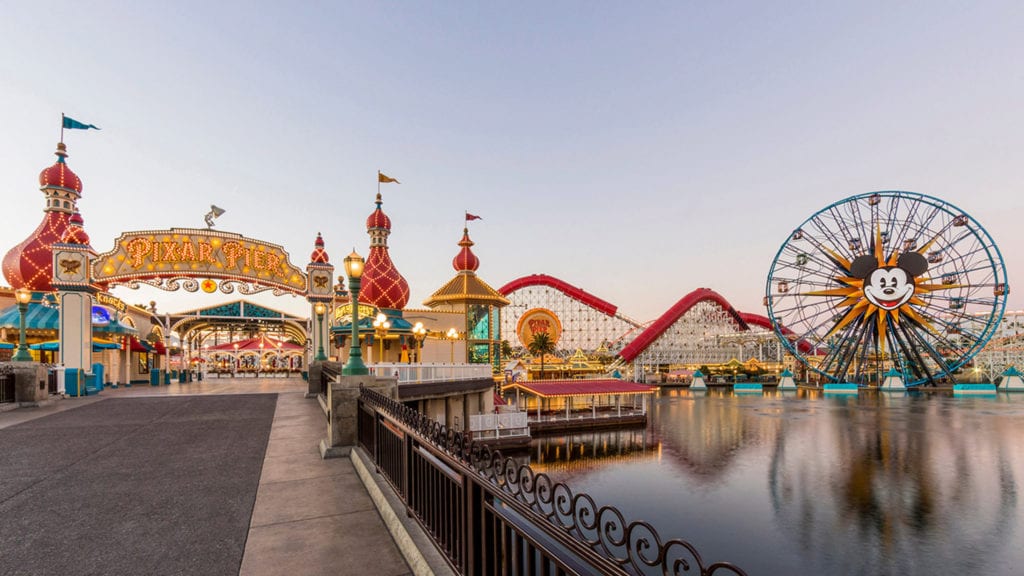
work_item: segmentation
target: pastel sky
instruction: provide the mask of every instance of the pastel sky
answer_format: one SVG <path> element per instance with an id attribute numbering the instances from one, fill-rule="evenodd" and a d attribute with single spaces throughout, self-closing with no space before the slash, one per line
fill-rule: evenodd
<path id="1" fill-rule="evenodd" d="M 384 187 L 384 210 L 392 217 L 391 256 L 411 285 L 414 307 L 451 277 L 465 210 L 484 217 L 470 225 L 482 277 L 496 287 L 524 275 L 544 272 L 590 291 L 637 320 L 652 320 L 697 286 L 714 288 L 742 310 L 761 314 L 765 279 L 776 252 L 791 230 L 827 204 L 872 190 L 909 190 L 934 195 L 960 207 L 984 225 L 1003 251 L 1012 287 L 1009 308 L 1023 309 L 1021 225 L 1024 212 L 1024 2 L 831 2 L 74 2 L 3 2 L 0 20 L 0 188 L 6 200 L 0 242 L 4 251 L 24 239 L 41 220 L 43 204 L 36 175 L 53 162 L 61 112 L 103 130 L 68 132 L 69 164 L 85 183 L 80 207 L 95 249 L 107 252 L 121 231 L 201 226 L 211 203 L 227 209 L 216 227 L 279 244 L 304 268 L 319 230 L 336 265 L 352 248 L 367 253 L 366 217 L 372 212 L 378 168 L 403 182 Z M 119 290 L 129 303 L 157 301 L 161 311 L 195 308 L 233 299 L 224 295 Z M 263 300 L 277 308 L 306 316 L 309 305 L 295 297 Z"/>

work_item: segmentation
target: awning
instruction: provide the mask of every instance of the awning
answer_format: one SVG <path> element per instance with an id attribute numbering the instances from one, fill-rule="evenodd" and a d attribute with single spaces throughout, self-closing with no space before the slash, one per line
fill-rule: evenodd
<path id="1" fill-rule="evenodd" d="M 29 303 L 25 317 L 26 329 L 31 330 L 59 330 L 59 312 L 57 308 L 43 305 L 38 303 Z M 0 327 L 18 330 L 20 325 L 20 314 L 17 303 L 0 311 Z"/>
<path id="2" fill-rule="evenodd" d="M 119 334 L 138 335 L 138 330 L 132 327 L 124 325 L 116 321 L 112 321 L 108 324 L 98 324 L 93 326 L 93 331 L 95 332 L 109 334 Z"/>
<path id="3" fill-rule="evenodd" d="M 167 355 L 167 349 L 165 345 L 164 345 L 162 341 L 158 340 L 152 344 L 154 350 L 156 354 L 161 355 Z"/>
<path id="4" fill-rule="evenodd" d="M 136 337 L 132 336 L 130 338 L 130 351 L 135 352 L 152 352 L 153 348 L 147 342 L 138 340 Z"/>
<path id="5" fill-rule="evenodd" d="M 93 338 L 93 352 L 104 350 L 117 349 L 121 347 L 119 343 L 102 340 Z M 59 340 L 54 340 L 50 341 L 30 345 L 29 348 L 33 350 L 46 351 L 55 351 L 59 350 L 60 346 Z"/>
<path id="6" fill-rule="evenodd" d="M 0 349 L 8 349 L 6 350 L 14 349 L 15 345 L 8 343 L 4 343 L 0 342 Z"/>

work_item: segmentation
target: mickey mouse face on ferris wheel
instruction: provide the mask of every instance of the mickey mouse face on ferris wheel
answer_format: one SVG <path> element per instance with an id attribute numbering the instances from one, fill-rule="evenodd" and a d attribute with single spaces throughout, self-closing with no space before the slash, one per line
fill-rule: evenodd
<path id="1" fill-rule="evenodd" d="M 916 252 L 907 252 L 899 256 L 896 266 L 879 266 L 876 256 L 864 255 L 857 258 L 851 264 L 851 275 L 864 280 L 863 291 L 865 298 L 872 304 L 884 310 L 894 310 L 910 301 L 915 292 L 915 277 L 927 271 L 928 263 L 924 256 Z"/>

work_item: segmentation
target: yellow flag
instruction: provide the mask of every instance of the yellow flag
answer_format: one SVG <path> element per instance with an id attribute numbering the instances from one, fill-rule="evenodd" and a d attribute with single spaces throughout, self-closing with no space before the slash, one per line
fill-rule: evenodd
<path id="1" fill-rule="evenodd" d="M 401 183 L 396 179 L 388 176 L 378 171 L 378 179 L 379 183 Z"/>

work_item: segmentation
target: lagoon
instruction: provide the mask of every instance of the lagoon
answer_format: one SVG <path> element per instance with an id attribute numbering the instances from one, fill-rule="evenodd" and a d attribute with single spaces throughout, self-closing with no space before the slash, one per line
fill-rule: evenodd
<path id="1" fill-rule="evenodd" d="M 1007 575 L 1024 573 L 1023 510 L 1018 496 L 1024 476 L 1024 394 L 953 396 L 952 392 L 865 393 L 834 396 L 806 390 L 749 395 L 716 388 L 705 392 L 666 388 L 653 400 L 647 428 L 570 434 L 533 439 L 529 458 L 534 469 L 617 508 L 630 520 L 646 520 L 665 538 L 682 538 L 694 544 L 706 562 L 731 561 L 753 575 L 810 574 L 915 575 L 972 574 Z"/>

